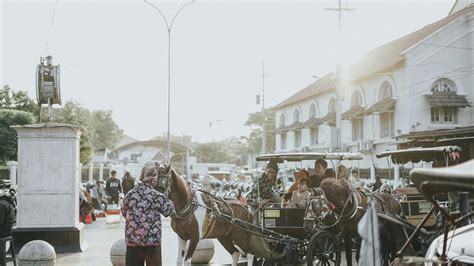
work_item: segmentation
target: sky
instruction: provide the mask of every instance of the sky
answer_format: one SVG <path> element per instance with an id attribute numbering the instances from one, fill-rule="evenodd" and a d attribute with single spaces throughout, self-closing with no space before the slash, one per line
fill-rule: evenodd
<path id="1" fill-rule="evenodd" d="M 410 33 L 446 16 L 455 1 L 343 1 L 343 5 L 356 10 L 343 13 L 342 24 L 343 42 L 339 42 L 337 13 L 324 8 L 337 8 L 337 1 L 233 1 L 229 0 L 213 1 L 197 0 L 182 11 L 173 24 L 171 35 L 171 135 L 191 135 L 194 141 L 207 142 L 248 135 L 250 129 L 244 125 L 249 113 L 261 110 L 262 106 L 256 104 L 256 95 L 262 93 L 262 63 L 265 67 L 265 107 L 275 106 L 296 92 L 335 68 L 338 55 L 343 54 L 348 62 L 353 62 L 365 52 Z M 114 119 L 125 134 L 142 141 L 157 136 L 163 136 L 167 131 L 168 33 L 164 22 L 157 11 L 141 0 L 105 1 L 75 1 L 69 0 L 29 1 L 0 0 L 1 18 L 0 51 L 0 86 L 8 85 L 15 90 L 27 91 L 31 98 L 35 98 L 35 70 L 41 56 L 53 55 L 53 64 L 61 64 L 61 95 L 63 101 L 74 99 L 91 110 L 112 110 Z M 186 1 L 150 1 L 163 11 L 169 21 Z"/>

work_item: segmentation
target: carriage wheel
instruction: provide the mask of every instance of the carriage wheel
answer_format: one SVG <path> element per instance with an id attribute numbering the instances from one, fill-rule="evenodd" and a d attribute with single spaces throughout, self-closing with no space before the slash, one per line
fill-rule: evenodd
<path id="1" fill-rule="evenodd" d="M 326 231 L 320 231 L 312 236 L 309 242 L 307 253 L 307 265 L 340 265 L 341 259 L 341 251 L 339 242 L 336 236 Z"/>

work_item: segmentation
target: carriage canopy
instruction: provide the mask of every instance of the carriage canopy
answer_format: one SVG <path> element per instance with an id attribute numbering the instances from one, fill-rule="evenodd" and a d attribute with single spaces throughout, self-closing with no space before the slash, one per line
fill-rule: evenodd
<path id="1" fill-rule="evenodd" d="M 358 153 L 282 153 L 278 154 L 266 154 L 257 156 L 256 161 L 273 161 L 277 163 L 282 163 L 286 161 L 296 161 L 294 162 L 309 160 L 315 160 L 319 159 L 330 160 L 362 160 L 363 158 L 362 154 Z"/>
<path id="2" fill-rule="evenodd" d="M 441 147 L 407 149 L 405 150 L 387 151 L 383 152 L 376 155 L 377 158 L 382 158 L 390 156 L 393 163 L 398 164 L 404 164 L 410 162 L 417 163 L 421 161 L 429 162 L 436 161 L 445 161 L 447 156 L 451 156 L 453 160 L 459 157 L 459 152 L 463 150 L 458 146 L 440 146 Z"/>

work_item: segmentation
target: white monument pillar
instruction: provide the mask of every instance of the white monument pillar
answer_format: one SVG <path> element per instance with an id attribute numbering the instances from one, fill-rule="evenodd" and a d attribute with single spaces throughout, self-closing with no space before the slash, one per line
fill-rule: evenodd
<path id="1" fill-rule="evenodd" d="M 102 181 L 104 180 L 103 177 L 104 164 L 102 163 L 100 163 L 98 164 L 99 168 L 99 180 Z"/>
<path id="2" fill-rule="evenodd" d="M 93 176 L 94 166 L 92 162 L 91 162 L 87 164 L 88 166 L 88 181 L 89 183 L 93 183 Z"/>
<path id="3" fill-rule="evenodd" d="M 53 245 L 57 253 L 83 251 L 88 245 L 83 241 L 82 232 L 83 224 L 79 222 L 79 172 L 80 168 L 79 157 L 80 126 L 52 123 L 43 123 L 18 126 L 11 126 L 17 131 L 18 139 L 18 192 L 17 196 L 18 204 L 17 224 L 14 230 L 15 245 L 19 248 L 31 240 L 43 240 Z"/>
<path id="4" fill-rule="evenodd" d="M 371 181 L 375 181 L 375 168 L 372 164 L 370 167 L 370 179 Z"/>
<path id="5" fill-rule="evenodd" d="M 10 180 L 12 184 L 16 184 L 17 182 L 17 162 L 13 161 L 9 161 L 7 164 L 8 170 L 9 168 Z"/>

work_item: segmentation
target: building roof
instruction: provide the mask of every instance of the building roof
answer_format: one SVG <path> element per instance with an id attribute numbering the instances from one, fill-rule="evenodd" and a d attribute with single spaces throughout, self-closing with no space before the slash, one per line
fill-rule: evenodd
<path id="1" fill-rule="evenodd" d="M 405 60 L 403 52 L 409 48 L 420 42 L 427 37 L 445 26 L 454 20 L 470 12 L 474 11 L 474 5 L 471 4 L 467 7 L 444 18 L 426 26 L 418 30 L 393 41 L 379 47 L 366 54 L 360 62 L 353 66 L 352 70 L 355 80 L 362 78 L 375 73 L 380 72 L 393 67 Z"/>
<path id="2" fill-rule="evenodd" d="M 333 73 L 328 73 L 323 77 L 312 83 L 291 96 L 276 106 L 275 109 L 283 108 L 284 107 L 301 101 L 305 99 L 310 98 L 315 96 L 335 89 L 335 81 Z"/>
<path id="3" fill-rule="evenodd" d="M 407 35 L 381 46 L 369 52 L 356 64 L 351 68 L 353 80 L 359 80 L 373 74 L 387 70 L 395 67 L 402 63 L 405 59 L 403 52 L 409 48 L 419 43 L 424 39 L 438 30 L 442 28 L 454 20 L 470 12 L 474 11 L 474 4 L 471 4 L 463 9 Z M 335 81 L 333 73 L 329 73 L 322 78 L 312 83 L 299 91 L 280 103 L 274 108 L 279 109 L 287 106 L 335 89 Z"/>
<path id="4" fill-rule="evenodd" d="M 131 137 L 127 135 L 123 135 L 122 139 L 121 139 L 117 145 L 117 148 L 119 148 L 126 145 L 131 143 L 138 142 L 138 140 Z"/>

